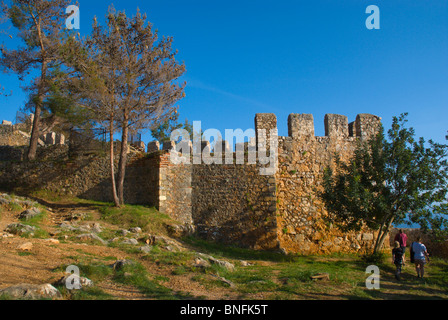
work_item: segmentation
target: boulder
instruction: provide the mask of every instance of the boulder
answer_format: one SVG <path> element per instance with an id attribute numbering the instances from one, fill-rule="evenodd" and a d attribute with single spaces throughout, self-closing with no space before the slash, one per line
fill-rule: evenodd
<path id="1" fill-rule="evenodd" d="M 219 260 L 209 255 L 199 253 L 199 258 L 201 258 L 207 260 L 211 263 L 222 267 L 226 269 L 228 271 L 234 271 L 235 267 L 234 264 L 224 260 Z"/>
<path id="2" fill-rule="evenodd" d="M 5 230 L 6 232 L 17 235 L 20 235 L 28 233 L 32 233 L 36 231 L 36 227 L 26 225 L 19 223 L 15 223 L 8 225 Z"/>
<path id="3" fill-rule="evenodd" d="M 103 231 L 99 223 L 93 223 L 92 228 L 91 226 L 91 230 L 95 233 L 101 233 Z"/>
<path id="4" fill-rule="evenodd" d="M 82 241 L 91 241 L 95 240 L 100 242 L 105 245 L 107 245 L 107 242 L 101 238 L 97 235 L 93 233 L 85 233 L 87 234 L 82 234 L 77 236 L 76 238 Z"/>
<path id="5" fill-rule="evenodd" d="M 122 240 L 122 244 L 131 245 L 138 245 L 138 240 L 131 238 L 133 239 L 127 239 L 123 241 Z"/>
<path id="6" fill-rule="evenodd" d="M 28 209 L 22 212 L 19 217 L 20 220 L 24 220 L 26 221 L 30 220 L 35 217 L 41 214 L 42 212 L 37 208 L 30 208 L 32 209 Z"/>
<path id="7" fill-rule="evenodd" d="M 118 271 L 125 267 L 127 265 L 134 265 L 135 263 L 134 261 L 125 259 L 123 260 L 119 260 L 115 262 L 112 266 L 114 270 Z"/>
<path id="8" fill-rule="evenodd" d="M 50 284 L 39 285 L 29 284 L 20 284 L 18 285 L 12 286 L 0 291 L 0 295 L 5 295 L 10 297 L 14 299 L 29 299 L 33 300 L 40 299 L 58 299 L 62 298 L 61 292 L 54 287 Z"/>
<path id="9" fill-rule="evenodd" d="M 206 260 L 199 257 L 195 259 L 194 263 L 194 267 L 199 268 L 207 268 L 211 266 L 210 262 Z"/>
<path id="10" fill-rule="evenodd" d="M 58 226 L 62 229 L 64 229 L 70 231 L 76 231 L 80 229 L 78 228 L 73 226 L 69 223 L 67 222 L 63 222 Z"/>
<path id="11" fill-rule="evenodd" d="M 54 285 L 59 286 L 63 286 L 67 287 L 67 280 L 73 284 L 74 282 L 74 277 L 76 277 L 76 275 L 69 275 L 69 274 L 63 277 L 59 280 L 54 283 Z M 79 279 L 80 289 L 91 287 L 94 285 L 93 281 L 87 278 L 83 277 L 77 276 Z"/>
<path id="12" fill-rule="evenodd" d="M 24 251 L 28 251 L 28 252 L 32 250 L 33 248 L 33 243 L 29 242 L 27 242 L 22 244 L 17 247 L 17 250 Z"/>
<path id="13" fill-rule="evenodd" d="M 134 233 L 141 233 L 142 231 L 143 230 L 139 227 L 133 227 L 135 228 L 131 228 L 130 227 L 129 232 Z"/>
<path id="14" fill-rule="evenodd" d="M 151 251 L 153 247 L 149 245 L 144 245 L 146 246 L 139 247 L 138 250 L 144 253 L 148 253 L 151 252 Z"/>

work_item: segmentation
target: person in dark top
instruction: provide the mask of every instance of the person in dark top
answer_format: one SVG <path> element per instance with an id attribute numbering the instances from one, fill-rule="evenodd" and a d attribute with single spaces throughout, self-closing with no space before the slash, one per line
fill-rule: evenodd
<path id="1" fill-rule="evenodd" d="M 395 237 L 394 241 L 398 241 L 400 244 L 401 249 L 402 247 L 403 253 L 404 258 L 406 256 L 405 255 L 407 244 L 407 235 L 400 229 L 398 234 Z M 405 259 L 404 260 L 403 266 L 405 263 Z"/>
<path id="2" fill-rule="evenodd" d="M 395 246 L 393 250 L 392 251 L 392 258 L 393 262 L 396 266 L 396 270 L 395 277 L 398 280 L 400 280 L 402 267 L 404 263 L 404 252 L 402 247 L 401 246 L 400 242 L 396 241 L 395 242 Z"/>

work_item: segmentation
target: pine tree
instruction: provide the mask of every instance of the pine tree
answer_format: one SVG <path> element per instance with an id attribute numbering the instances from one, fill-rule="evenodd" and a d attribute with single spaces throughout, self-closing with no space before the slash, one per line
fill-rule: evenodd
<path id="1" fill-rule="evenodd" d="M 61 62 L 59 52 L 61 46 L 66 37 L 64 33 L 66 15 L 65 10 L 71 0 L 12 0 L 10 6 L 2 1 L 2 18 L 9 20 L 18 31 L 18 35 L 24 43 L 22 47 L 12 50 L 2 47 L 1 52 L 0 64 L 5 71 L 11 71 L 17 74 L 22 81 L 33 72 L 37 71 L 38 75 L 34 80 L 31 85 L 25 88 L 30 94 L 29 104 L 33 106 L 34 112 L 34 120 L 28 154 L 28 160 L 34 160 L 36 156 L 38 141 L 40 134 L 40 128 L 43 105 L 52 85 L 51 70 L 60 66 Z"/>
<path id="2" fill-rule="evenodd" d="M 82 98 L 80 103 L 94 112 L 97 118 L 108 129 L 111 140 L 111 170 L 114 188 L 114 198 L 117 206 L 124 204 L 124 184 L 128 145 L 128 136 L 135 132 L 156 127 L 170 118 L 176 109 L 173 105 L 183 97 L 185 84 L 178 84 L 178 79 L 185 73 L 185 65 L 178 63 L 175 59 L 177 52 L 172 50 L 172 38 L 165 38 L 159 39 L 158 32 L 146 21 L 147 17 L 139 12 L 132 18 L 128 18 L 124 12 L 116 12 L 112 6 L 106 17 L 107 23 L 105 27 L 101 26 L 95 17 L 92 34 L 86 38 L 78 40 L 67 50 L 71 50 L 69 62 L 75 71 L 72 76 L 71 84 L 73 92 L 77 92 Z M 117 181 L 114 181 L 113 148 L 113 135 L 118 129 L 121 133 L 121 144 L 118 168 Z"/>

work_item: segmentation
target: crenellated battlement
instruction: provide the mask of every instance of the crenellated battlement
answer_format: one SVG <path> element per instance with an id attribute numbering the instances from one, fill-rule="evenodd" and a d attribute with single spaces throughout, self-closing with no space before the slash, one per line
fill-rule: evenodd
<path id="1" fill-rule="evenodd" d="M 349 123 L 347 116 L 335 114 L 326 114 L 324 119 L 325 131 L 325 137 L 335 138 L 358 137 L 362 139 L 368 139 L 375 135 L 380 127 L 381 123 L 381 118 L 377 116 L 369 114 L 359 114 L 354 122 Z M 288 119 L 288 135 L 293 138 L 300 137 L 315 137 L 314 119 L 312 114 L 291 114 Z"/>
<path id="2" fill-rule="evenodd" d="M 324 118 L 325 132 L 325 137 L 332 139 L 360 138 L 362 140 L 368 140 L 380 131 L 381 124 L 381 118 L 371 114 L 359 114 L 354 121 L 349 123 L 347 116 L 335 114 L 326 114 Z M 236 143 L 235 148 L 235 152 L 247 152 L 251 145 L 258 151 L 259 144 L 265 144 L 268 151 L 270 147 L 269 143 L 270 135 L 278 132 L 276 115 L 272 113 L 261 113 L 255 115 L 255 137 L 247 137 L 251 143 Z M 293 138 L 307 138 L 305 139 L 317 138 L 315 131 L 314 118 L 312 114 L 290 114 L 288 118 L 288 137 Z M 153 141 L 148 144 L 147 151 L 149 153 L 174 150 L 193 151 L 193 143 L 184 141 L 177 143 L 170 141 L 162 143 L 158 141 Z M 208 141 L 201 141 L 200 152 L 212 152 L 225 154 L 232 151 L 232 147 L 229 141 L 221 140 L 213 145 Z"/>

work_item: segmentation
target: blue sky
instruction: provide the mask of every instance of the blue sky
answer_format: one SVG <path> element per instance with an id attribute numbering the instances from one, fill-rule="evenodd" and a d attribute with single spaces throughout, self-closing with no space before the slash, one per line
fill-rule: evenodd
<path id="1" fill-rule="evenodd" d="M 253 128 L 255 113 L 275 113 L 278 119 L 279 135 L 287 135 L 287 118 L 290 113 L 310 113 L 314 115 L 316 135 L 324 135 L 324 114 L 329 113 L 344 114 L 353 122 L 358 113 L 371 113 L 381 116 L 386 127 L 390 126 L 392 117 L 404 112 L 409 112 L 409 124 L 415 128 L 417 135 L 444 143 L 448 125 L 448 0 L 417 1 L 413 0 L 316 0 L 312 1 L 290 0 L 238 0 L 165 0 L 161 1 L 121 0 L 80 0 L 81 33 L 88 34 L 94 15 L 102 22 L 111 2 L 118 9 L 133 15 L 137 7 L 148 15 L 148 19 L 161 34 L 174 37 L 174 47 L 179 50 L 178 59 L 185 62 L 187 69 L 185 78 L 187 82 L 186 97 L 178 103 L 182 119 L 201 120 L 203 129 L 214 128 L 221 130 Z M 24 104 L 26 97 L 21 91 L 17 77 L 0 74 L 0 84 L 13 93 L 11 97 L 0 97 L 1 119 L 14 120 L 15 112 Z M 380 8 L 381 30 L 368 30 L 364 24 L 368 16 L 365 11 L 370 4 Z M 9 45 L 15 43 L 5 38 L 4 42 Z M 145 134 L 146 141 L 152 139 Z"/>

